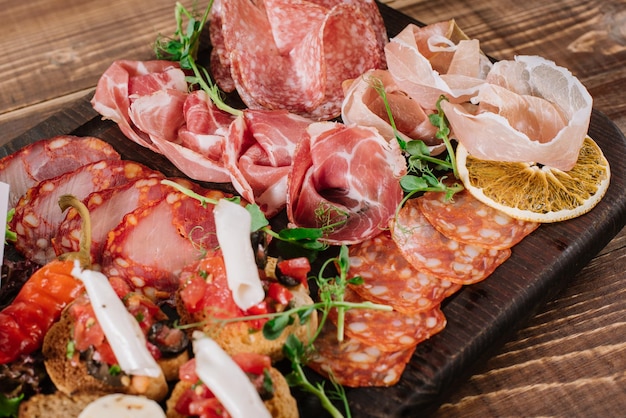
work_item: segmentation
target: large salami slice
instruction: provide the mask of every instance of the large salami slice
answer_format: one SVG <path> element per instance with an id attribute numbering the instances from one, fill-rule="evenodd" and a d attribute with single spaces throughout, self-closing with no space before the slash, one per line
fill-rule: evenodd
<path id="1" fill-rule="evenodd" d="M 408 200 L 399 212 L 397 217 L 391 222 L 393 239 L 409 262 L 419 270 L 428 271 L 437 276 L 461 284 L 472 284 L 484 279 L 511 255 L 511 249 L 497 250 L 470 244 L 464 244 L 446 237 L 435 229 L 428 221 L 419 208 L 418 198 Z"/>
<path id="2" fill-rule="evenodd" d="M 385 352 L 373 346 L 365 344 L 356 339 L 347 337 L 341 342 L 337 342 L 336 327 L 327 320 L 321 333 L 314 343 L 316 351 L 307 366 L 327 378 L 331 377 L 340 384 L 349 387 L 387 387 L 396 384 L 400 378 L 416 347 L 394 352 Z"/>
<path id="3" fill-rule="evenodd" d="M 386 311 L 370 309 L 349 309 L 344 311 L 344 328 L 346 336 L 366 344 L 374 346 L 382 351 L 389 352 L 395 352 L 411 348 L 442 330 L 446 324 L 446 319 L 438 306 L 430 310 L 407 315 L 396 311 Z M 360 303 L 366 300 L 348 288 L 345 293 L 344 300 L 348 302 Z M 334 308 L 328 317 L 337 325 L 338 311 Z"/>
<path id="4" fill-rule="evenodd" d="M 120 223 L 109 233 L 102 257 L 102 270 L 110 280 L 125 283 L 130 290 L 140 291 L 152 299 L 169 299 L 178 288 L 178 276 L 183 268 L 199 258 L 205 251 L 214 249 L 218 246 L 211 204 L 205 207 L 197 200 L 177 191 L 173 191 L 152 205 L 144 205 L 126 215 Z M 204 196 L 216 199 L 226 197 L 224 193 L 217 191 L 207 191 Z"/>
<path id="5" fill-rule="evenodd" d="M 39 183 L 35 186 L 30 188 L 17 204 L 11 227 L 17 234 L 15 248 L 27 258 L 40 264 L 46 264 L 56 256 L 51 240 L 65 216 L 58 205 L 58 200 L 61 195 L 70 194 L 81 200 L 85 199 L 90 193 L 109 188 L 119 186 L 133 180 L 157 174 L 155 171 L 135 162 L 120 160 L 104 160 L 82 166 L 75 170 Z"/>
<path id="6" fill-rule="evenodd" d="M 448 238 L 467 244 L 473 244 L 495 249 L 502 249 L 511 248 L 538 227 L 539 223 L 530 222 L 514 219 L 503 213 L 484 204 L 473 197 L 466 189 L 455 194 L 452 200 L 446 200 L 444 193 L 432 192 L 425 193 L 422 198 L 418 200 L 422 213 L 437 230 Z"/>
<path id="7" fill-rule="evenodd" d="M 101 160 L 120 159 L 119 155 L 109 143 L 94 137 L 79 137 L 68 135 L 62 135 L 48 139 L 37 141 L 0 160 L 0 181 L 10 185 L 10 189 L 8 207 L 13 208 L 28 189 L 41 181 L 49 179 L 74 170 L 83 165 Z"/>
<path id="8" fill-rule="evenodd" d="M 406 169 L 405 162 L 398 149 L 389 144 L 375 129 L 329 122 L 319 122 L 310 125 L 305 136 L 298 145 L 289 177 L 287 200 L 287 216 L 293 224 L 303 227 L 326 228 L 328 233 L 324 239 L 333 244 L 361 242 L 380 233 L 388 224 L 402 198 L 402 190 L 397 179 Z"/>
<path id="9" fill-rule="evenodd" d="M 390 305 L 396 310 L 408 315 L 415 315 L 421 312 L 433 310 L 445 297 L 452 295 L 462 286 L 444 278 L 439 278 L 428 272 L 415 269 L 407 260 L 397 247 L 387 230 L 375 237 L 358 244 L 350 246 L 349 250 L 350 262 L 350 268 L 349 272 L 351 276 L 362 276 L 364 283 L 359 285 L 349 285 L 351 289 L 360 295 L 363 299 L 378 303 Z"/>

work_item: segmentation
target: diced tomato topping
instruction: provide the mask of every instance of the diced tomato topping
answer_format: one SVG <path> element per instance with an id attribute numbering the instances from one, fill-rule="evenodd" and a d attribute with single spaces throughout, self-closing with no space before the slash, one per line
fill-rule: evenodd
<path id="1" fill-rule="evenodd" d="M 187 415 L 197 416 L 201 418 L 229 418 L 230 416 L 223 406 L 221 404 L 217 398 L 211 398 L 209 399 L 203 399 L 191 402 L 189 406 L 189 414 Z"/>
<path id="2" fill-rule="evenodd" d="M 188 361 L 179 367 L 179 379 L 182 381 L 194 383 L 198 381 L 198 377 L 196 373 L 196 360 L 197 359 L 193 358 Z"/>
<path id="3" fill-rule="evenodd" d="M 233 355 L 232 354 L 232 358 L 239 366 L 244 372 L 253 374 L 255 375 L 259 375 L 263 374 L 264 369 L 268 369 L 272 366 L 270 356 L 254 353 L 238 353 Z"/>
<path id="4" fill-rule="evenodd" d="M 210 309 L 213 316 L 219 318 L 229 318 L 243 316 L 243 311 L 237 306 L 229 289 L 224 262 L 220 253 L 213 253 L 206 256 L 196 264 L 192 265 L 181 274 L 180 278 L 184 287 L 180 294 L 188 311 L 192 313 L 198 312 L 204 309 Z"/>
<path id="5" fill-rule="evenodd" d="M 282 274 L 293 278 L 299 281 L 304 287 L 308 288 L 308 283 L 307 278 L 311 268 L 309 260 L 305 257 L 298 257 L 291 259 L 283 260 L 278 263 L 277 266 L 280 270 Z"/>
<path id="6" fill-rule="evenodd" d="M 180 295 L 184 303 L 187 310 L 191 313 L 195 313 L 202 310 L 202 302 L 207 288 L 205 280 L 198 276 L 190 278 L 180 293 Z"/>
<path id="7" fill-rule="evenodd" d="M 293 296 L 289 289 L 279 283 L 275 282 L 271 282 L 268 287 L 267 296 L 282 305 L 288 305 Z"/>

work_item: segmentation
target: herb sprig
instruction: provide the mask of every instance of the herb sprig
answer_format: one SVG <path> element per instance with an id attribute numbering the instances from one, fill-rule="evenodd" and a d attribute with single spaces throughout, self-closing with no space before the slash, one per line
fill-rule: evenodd
<path id="1" fill-rule="evenodd" d="M 154 49 L 157 58 L 160 59 L 178 62 L 182 70 L 190 70 L 193 74 L 186 77 L 186 81 L 192 86 L 197 86 L 206 92 L 216 106 L 220 109 L 236 116 L 243 112 L 234 108 L 225 103 L 218 86 L 213 82 L 206 68 L 198 65 L 197 59 L 200 43 L 200 36 L 206 24 L 214 1 L 210 0 L 202 16 L 188 10 L 178 1 L 175 7 L 176 30 L 171 38 L 159 36 L 155 42 Z M 185 18 L 188 23 L 185 25 Z"/>
<path id="2" fill-rule="evenodd" d="M 328 248 L 328 245 L 320 240 L 325 234 L 325 228 L 284 228 L 277 232 L 271 229 L 269 222 L 257 204 L 247 204 L 245 207 L 251 216 L 251 232 L 262 231 L 278 240 L 292 244 L 311 251 L 322 251 Z M 188 196 L 198 200 L 204 208 L 209 204 L 214 205 L 218 203 L 217 199 L 208 198 L 197 193 L 171 180 L 163 179 L 161 183 L 172 187 Z M 239 196 L 235 196 L 227 199 L 233 202 L 239 204 L 241 200 Z"/>
<path id="3" fill-rule="evenodd" d="M 438 128 L 435 136 L 444 142 L 447 152 L 445 159 L 438 158 L 431 156 L 429 148 L 422 140 L 414 140 L 406 141 L 399 133 L 389 103 L 385 88 L 381 80 L 376 77 L 370 77 L 368 81 L 370 85 L 379 95 L 383 101 L 389 121 L 394 133 L 395 138 L 400 148 L 407 156 L 407 173 L 400 180 L 401 187 L 407 194 L 401 204 L 417 193 L 431 191 L 442 192 L 446 193 L 446 199 L 450 199 L 455 193 L 464 188 L 459 184 L 449 185 L 444 182 L 447 176 L 437 177 L 434 171 L 452 171 L 456 179 L 458 176 L 454 152 L 449 136 L 450 130 L 440 105 L 441 101 L 447 99 L 442 95 L 437 102 L 437 113 L 429 114 L 429 121 Z"/>

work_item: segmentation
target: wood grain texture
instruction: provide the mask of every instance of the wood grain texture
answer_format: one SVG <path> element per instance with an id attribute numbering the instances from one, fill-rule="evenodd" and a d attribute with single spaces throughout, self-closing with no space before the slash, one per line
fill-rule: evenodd
<path id="1" fill-rule="evenodd" d="M 626 268 L 626 231 L 622 231 L 575 276 L 567 277 L 568 287 L 538 312 L 527 312 L 533 318 L 503 345 L 494 347 L 489 360 L 475 365 L 472 376 L 451 392 L 434 416 L 441 417 L 560 416 L 566 417 L 623 416 L 626 409 L 626 311 L 623 284 Z M 107 2 L 80 0 L 3 0 L 3 23 L 0 27 L 0 47 L 17 53 L 0 63 L 0 145 L 23 133 L 59 109 L 68 109 L 69 118 L 78 121 L 86 115 L 71 112 L 74 101 L 92 89 L 104 69 L 116 58 L 150 59 L 151 45 L 157 33 L 170 33 L 173 28 L 173 0 L 114 0 Z M 509 59 L 518 54 L 542 55 L 571 70 L 587 87 L 594 98 L 594 107 L 607 115 L 622 131 L 626 131 L 626 105 L 622 95 L 626 88 L 626 8 L 623 1 L 562 0 L 549 2 L 534 0 L 448 0 L 441 2 L 410 0 L 385 0 L 389 5 L 427 24 L 454 17 L 469 36 L 480 39 L 484 51 L 497 58 Z M 32 134 L 44 136 L 51 131 L 43 124 Z"/>

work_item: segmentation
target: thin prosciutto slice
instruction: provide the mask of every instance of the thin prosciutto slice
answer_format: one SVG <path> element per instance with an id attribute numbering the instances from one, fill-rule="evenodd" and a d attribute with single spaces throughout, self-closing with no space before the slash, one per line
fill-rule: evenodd
<path id="1" fill-rule="evenodd" d="M 478 40 L 471 40 L 459 29 L 454 20 L 450 20 L 422 27 L 409 24 L 385 46 L 385 53 L 389 71 L 399 88 L 420 104 L 425 109 L 435 109 L 437 101 L 443 93 L 452 102 L 463 102 L 476 94 L 478 87 L 485 83 L 485 76 L 490 67 L 490 61 L 480 52 Z"/>
<path id="2" fill-rule="evenodd" d="M 342 106 L 342 121 L 347 124 L 357 124 L 376 128 L 380 134 L 388 140 L 395 140 L 395 132 L 389 120 L 384 102 L 379 93 L 374 89 L 373 84 L 378 82 L 384 87 L 386 96 L 398 134 L 403 140 L 408 141 L 415 139 L 421 140 L 430 145 L 440 144 L 441 140 L 435 138 L 436 128 L 429 120 L 427 112 L 420 106 L 418 102 L 412 99 L 398 87 L 388 71 L 384 70 L 371 70 L 350 82 L 346 82 L 345 97 Z"/>
<path id="3" fill-rule="evenodd" d="M 305 136 L 298 145 L 289 177 L 287 200 L 287 217 L 295 226 L 320 228 L 331 226 L 324 239 L 331 244 L 349 244 L 361 242 L 380 233 L 388 224 L 402 198 L 402 192 L 397 178 L 407 170 L 399 149 L 390 144 L 372 128 L 328 122 L 319 122 L 310 125 Z"/>
<path id="4" fill-rule="evenodd" d="M 517 56 L 514 61 L 503 61 L 496 63 L 486 78 L 489 83 L 481 86 L 478 93 L 472 100 L 472 105 L 462 105 L 442 102 L 442 107 L 449 121 L 453 134 L 467 149 L 470 154 L 479 159 L 516 162 L 533 162 L 566 171 L 572 168 L 576 162 L 580 148 L 585 137 L 590 121 L 592 106 L 592 98 L 583 85 L 566 69 L 558 66 L 553 62 L 537 56 Z"/>
<path id="5" fill-rule="evenodd" d="M 109 119 L 117 123 L 121 131 L 130 139 L 143 146 L 157 152 L 157 150 L 148 135 L 130 119 L 130 108 L 134 100 L 145 96 L 149 96 L 158 91 L 182 93 L 187 91 L 187 83 L 185 79 L 185 75 L 175 62 L 157 60 L 151 61 L 140 61 L 120 60 L 112 63 L 99 79 L 94 96 L 91 101 L 93 108 L 102 115 L 103 119 Z M 164 119 L 160 120 L 161 125 L 168 129 L 173 124 L 178 123 L 178 115 L 173 114 L 175 121 Z"/>
<path id="6" fill-rule="evenodd" d="M 230 173 L 232 182 L 236 190 L 248 201 L 256 203 L 268 217 L 273 216 L 285 207 L 287 190 L 287 176 L 290 169 L 297 144 L 304 135 L 308 126 L 313 122 L 309 119 L 284 111 L 246 110 L 241 118 L 231 124 L 224 156 L 224 163 Z"/>

